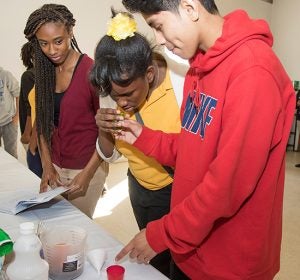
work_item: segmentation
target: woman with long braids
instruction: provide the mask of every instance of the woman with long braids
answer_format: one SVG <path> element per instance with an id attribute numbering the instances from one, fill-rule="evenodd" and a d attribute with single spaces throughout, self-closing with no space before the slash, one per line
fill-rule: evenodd
<path id="1" fill-rule="evenodd" d="M 73 34 L 73 29 L 75 22 L 73 15 L 65 5 L 51 4 L 46 4 L 30 14 L 24 31 L 25 37 L 32 43 L 34 50 L 35 70 L 36 108 L 36 125 L 43 168 L 43 173 L 39 191 L 43 192 L 47 190 L 48 184 L 52 187 L 63 185 L 71 187 L 66 194 L 66 198 L 88 216 L 92 217 L 97 202 L 101 194 L 108 171 L 108 164 L 101 159 L 95 148 L 98 131 L 94 117 L 99 107 L 99 101 L 94 89 L 89 82 L 88 75 L 94 61 L 86 55 L 81 53 Z"/>

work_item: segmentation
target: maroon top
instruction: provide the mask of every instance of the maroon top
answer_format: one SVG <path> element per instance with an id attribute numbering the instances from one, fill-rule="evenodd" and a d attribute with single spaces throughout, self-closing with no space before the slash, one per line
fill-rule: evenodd
<path id="1" fill-rule="evenodd" d="M 88 77 L 89 71 L 93 64 L 93 60 L 85 54 L 78 64 L 74 72 L 71 82 L 64 95 L 61 101 L 60 108 L 59 124 L 54 130 L 52 138 L 52 162 L 62 168 L 75 169 L 83 169 L 90 159 L 95 149 L 95 145 L 98 134 L 98 129 L 96 125 L 95 118 L 96 111 L 99 107 L 99 100 L 93 88 L 89 82 Z"/>

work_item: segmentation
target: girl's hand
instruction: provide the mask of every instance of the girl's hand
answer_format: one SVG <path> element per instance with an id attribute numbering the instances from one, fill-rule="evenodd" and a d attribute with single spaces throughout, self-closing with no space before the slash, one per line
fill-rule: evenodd
<path id="1" fill-rule="evenodd" d="M 29 144 L 30 140 L 30 135 L 29 135 L 25 133 L 24 132 L 21 136 L 20 140 L 22 144 Z"/>
<path id="2" fill-rule="evenodd" d="M 95 117 L 96 123 L 99 129 L 100 130 L 114 134 L 121 129 L 121 122 L 119 122 L 124 120 L 126 116 L 119 110 L 110 108 L 101 108 L 100 110 L 99 108 Z"/>
<path id="3" fill-rule="evenodd" d="M 67 199 L 74 199 L 78 197 L 83 196 L 85 195 L 89 186 L 91 180 L 93 176 L 84 170 L 83 170 L 75 176 L 71 182 L 66 186 L 70 188 L 70 190 L 64 195 L 67 196 Z"/>
<path id="4" fill-rule="evenodd" d="M 59 175 L 55 169 L 52 163 L 49 164 L 43 166 L 43 172 L 41 181 L 40 186 L 40 192 L 45 192 L 48 190 L 48 186 L 50 186 L 52 188 L 53 188 L 64 185 L 61 183 Z"/>

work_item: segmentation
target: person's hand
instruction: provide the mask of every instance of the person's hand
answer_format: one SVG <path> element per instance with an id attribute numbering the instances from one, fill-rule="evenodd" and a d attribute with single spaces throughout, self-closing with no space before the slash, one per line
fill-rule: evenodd
<path id="1" fill-rule="evenodd" d="M 90 182 L 92 178 L 93 177 L 83 170 L 81 172 L 76 175 L 73 179 L 67 186 L 70 189 L 64 194 L 68 200 L 73 199 L 74 199 L 78 197 L 83 196 L 85 195 L 90 183 Z"/>
<path id="2" fill-rule="evenodd" d="M 150 246 L 147 241 L 146 236 L 146 229 L 143 229 L 119 252 L 115 258 L 116 262 L 120 260 L 128 254 L 131 259 L 136 259 L 137 263 L 142 263 L 149 264 L 150 260 L 158 254 L 150 247 Z"/>
<path id="3" fill-rule="evenodd" d="M 130 144 L 133 144 L 140 135 L 142 131 L 143 127 L 141 124 L 134 120 L 131 120 L 127 119 L 120 122 L 122 129 L 116 134 L 114 136 L 116 139 L 124 141 Z"/>
<path id="4" fill-rule="evenodd" d="M 120 110 L 109 108 L 102 108 L 97 110 L 97 113 L 95 117 L 96 123 L 99 129 L 100 130 L 114 134 L 120 129 L 121 129 L 120 121 L 123 120 L 125 116 L 120 112 Z"/>
<path id="5" fill-rule="evenodd" d="M 41 181 L 40 186 L 40 192 L 46 192 L 48 189 L 48 185 L 52 188 L 54 188 L 62 185 L 59 175 L 52 164 L 53 163 L 49 163 L 49 164 L 43 166 L 43 172 Z"/>
<path id="6" fill-rule="evenodd" d="M 25 133 L 24 132 L 21 136 L 20 140 L 22 144 L 29 144 L 30 140 L 30 135 L 29 135 Z"/>
<path id="7" fill-rule="evenodd" d="M 12 123 L 17 126 L 19 121 L 19 117 L 17 113 L 12 119 Z"/>

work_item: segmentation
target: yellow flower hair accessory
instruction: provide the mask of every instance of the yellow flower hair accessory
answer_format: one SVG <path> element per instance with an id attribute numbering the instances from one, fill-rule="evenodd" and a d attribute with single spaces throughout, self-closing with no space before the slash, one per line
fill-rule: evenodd
<path id="1" fill-rule="evenodd" d="M 112 18 L 108 24 L 108 28 L 107 35 L 113 37 L 115 41 L 119 41 L 125 39 L 129 37 L 133 37 L 135 32 L 137 31 L 137 26 L 136 21 L 127 14 L 125 13 L 119 13 L 114 17 Z"/>

